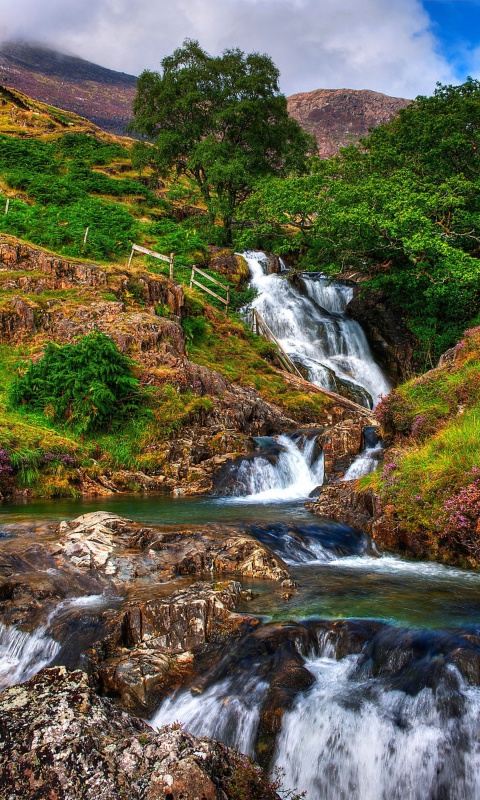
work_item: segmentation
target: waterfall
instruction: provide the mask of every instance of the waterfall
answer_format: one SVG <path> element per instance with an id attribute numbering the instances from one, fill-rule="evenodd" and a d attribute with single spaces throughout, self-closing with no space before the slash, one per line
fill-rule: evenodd
<path id="1" fill-rule="evenodd" d="M 276 764 L 284 770 L 284 786 L 305 789 L 308 800 L 434 800 L 440 799 L 475 800 L 480 797 L 480 737 L 478 723 L 480 708 L 480 689 L 466 686 L 452 666 L 451 673 L 435 690 L 425 688 L 415 695 L 393 690 L 371 680 L 359 681 L 354 674 L 358 656 L 350 656 L 340 661 L 325 657 L 312 660 L 305 665 L 317 678 L 312 688 L 298 697 L 293 709 L 285 714 L 276 752 Z"/>
<path id="2" fill-rule="evenodd" d="M 307 370 L 311 382 L 326 389 L 337 391 L 336 380 L 361 390 L 369 395 L 375 406 L 381 396 L 388 394 L 391 387 L 386 377 L 374 360 L 363 329 L 357 322 L 347 317 L 344 312 L 353 295 L 352 288 L 321 277 L 304 277 L 307 296 L 303 294 L 288 280 L 276 274 L 265 274 L 263 253 L 250 251 L 244 254 L 251 273 L 251 285 L 259 293 L 250 306 L 257 309 L 292 360 L 301 365 Z"/>
<path id="3" fill-rule="evenodd" d="M 254 676 L 247 681 L 243 675 L 227 679 L 209 688 L 201 695 L 194 695 L 189 691 L 183 691 L 165 701 L 158 711 L 150 721 L 152 727 L 158 729 L 177 720 L 186 725 L 191 733 L 198 736 L 207 736 L 219 740 L 247 755 L 254 756 L 254 746 L 256 734 L 260 719 L 260 706 L 268 687 L 267 683 Z"/>
<path id="4" fill-rule="evenodd" d="M 350 466 L 343 477 L 343 481 L 354 480 L 374 472 L 377 468 L 382 451 L 382 447 L 378 445 L 375 447 L 366 448 L 355 460 Z"/>
<path id="5" fill-rule="evenodd" d="M 306 659 L 305 665 L 315 678 L 312 687 L 298 694 L 292 708 L 284 713 L 275 749 L 273 766 L 282 769 L 284 789 L 306 791 L 307 800 L 448 800 L 477 800 L 480 796 L 480 733 L 478 725 L 480 710 L 480 688 L 467 685 L 454 665 L 446 666 L 433 689 L 428 683 L 417 692 L 392 686 L 387 678 L 375 677 L 362 666 L 362 655 L 349 655 L 337 660 L 335 643 L 328 630 L 318 632 L 319 654 Z M 256 676 L 258 667 L 250 665 L 250 677 L 246 680 L 243 668 L 211 686 L 200 697 L 184 689 L 165 701 L 150 723 L 156 729 L 178 720 L 197 736 L 217 739 L 253 757 L 262 704 L 268 693 L 268 682 Z M 412 646 L 407 631 L 399 644 L 409 654 Z M 421 677 L 422 659 L 411 669 Z M 387 654 L 384 670 L 395 658 Z M 430 666 L 434 668 L 435 656 L 430 656 Z"/>
<path id="6" fill-rule="evenodd" d="M 60 649 L 60 645 L 46 634 L 46 626 L 42 626 L 30 633 L 22 632 L 12 625 L 8 627 L 0 622 L 0 691 L 14 684 L 24 682 L 49 663 L 56 656 Z"/>
<path id="7" fill-rule="evenodd" d="M 242 459 L 240 465 L 233 468 L 233 483 L 222 489 L 223 496 L 232 496 L 245 502 L 288 502 L 293 500 L 304 499 L 318 486 L 322 484 L 324 479 L 324 464 L 323 453 L 315 460 L 316 438 L 301 437 L 295 442 L 285 434 L 274 437 L 261 437 L 262 446 L 255 456 Z"/>

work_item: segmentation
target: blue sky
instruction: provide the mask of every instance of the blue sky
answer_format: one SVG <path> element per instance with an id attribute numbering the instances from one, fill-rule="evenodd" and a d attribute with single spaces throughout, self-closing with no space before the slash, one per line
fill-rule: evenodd
<path id="1" fill-rule="evenodd" d="M 287 94 L 323 88 L 371 89 L 391 95 L 408 98 L 433 93 L 437 81 L 444 83 L 461 83 L 469 74 L 480 79 L 480 0 L 133 0 L 0 0 L 0 40 L 19 39 L 39 42 L 117 70 L 138 74 L 144 69 L 158 69 L 162 58 L 172 52 L 187 37 L 197 39 L 208 52 L 217 53 L 228 47 L 239 47 L 248 52 L 257 51 L 269 53 L 280 69 L 282 90 Z"/>
<path id="2" fill-rule="evenodd" d="M 480 0 L 423 0 L 423 4 L 432 21 L 432 29 L 438 41 L 441 52 L 453 67 L 460 77 L 466 77 L 470 72 L 477 68 L 477 59 L 478 55 L 475 51 L 480 47 Z"/>

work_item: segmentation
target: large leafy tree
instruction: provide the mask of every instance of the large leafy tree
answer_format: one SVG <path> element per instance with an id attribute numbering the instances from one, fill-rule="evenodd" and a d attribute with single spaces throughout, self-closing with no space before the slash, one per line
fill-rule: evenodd
<path id="1" fill-rule="evenodd" d="M 270 175 L 283 175 L 304 169 L 307 155 L 315 149 L 315 143 L 288 114 L 286 98 L 279 90 L 279 72 L 269 57 L 258 53 L 246 54 L 238 49 L 225 50 L 221 56 L 213 57 L 206 53 L 196 41 L 185 40 L 184 45 L 162 61 L 162 74 L 145 70 L 139 78 L 134 106 L 134 128 L 155 143 L 153 155 L 158 173 L 165 176 L 172 170 L 193 180 L 200 191 L 212 221 L 218 219 L 223 223 L 225 240 L 231 242 L 233 217 L 239 204 L 248 197 L 258 179 Z"/>

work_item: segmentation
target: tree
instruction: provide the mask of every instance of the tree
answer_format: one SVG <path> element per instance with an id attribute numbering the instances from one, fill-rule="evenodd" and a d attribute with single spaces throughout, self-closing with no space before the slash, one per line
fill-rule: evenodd
<path id="1" fill-rule="evenodd" d="M 231 244 L 234 215 L 239 204 L 249 196 L 257 180 L 268 175 L 285 175 L 292 171 L 303 171 L 308 153 L 315 151 L 315 143 L 288 114 L 286 97 L 278 91 L 279 72 L 269 57 L 258 53 L 246 54 L 238 49 L 225 50 L 221 56 L 213 57 L 207 54 L 196 41 L 185 40 L 184 45 L 162 61 L 163 74 L 145 70 L 139 78 L 134 106 L 134 129 L 153 141 L 155 166 L 161 176 L 167 176 L 172 169 L 194 181 L 201 193 L 212 223 L 218 218 L 223 223 L 225 241 Z"/>

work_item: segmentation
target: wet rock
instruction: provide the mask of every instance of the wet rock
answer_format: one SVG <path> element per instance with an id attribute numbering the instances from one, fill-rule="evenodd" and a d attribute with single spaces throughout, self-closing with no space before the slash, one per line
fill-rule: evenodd
<path id="1" fill-rule="evenodd" d="M 384 294 L 381 290 L 371 291 L 364 295 L 361 291 L 361 285 L 357 285 L 354 299 L 347 306 L 346 313 L 361 324 L 366 334 L 375 357 L 390 378 L 397 383 L 411 375 L 414 369 L 414 360 L 415 340 L 402 318 L 389 305 Z"/>
<path id="2" fill-rule="evenodd" d="M 359 529 L 329 519 L 321 523 L 314 522 L 306 524 L 297 525 L 290 523 L 276 523 L 249 526 L 251 533 L 259 540 L 290 562 L 303 563 L 320 559 L 325 560 L 355 555 L 377 555 L 375 548 L 370 537 Z"/>
<path id="3" fill-rule="evenodd" d="M 236 753 L 218 742 L 196 738 L 176 727 L 156 733 L 143 722 L 120 711 L 108 699 L 97 697 L 83 672 L 69 672 L 63 668 L 45 669 L 26 684 L 10 688 L 0 696 L 0 782 L 3 797 L 37 800 L 60 798 L 80 800 L 116 800 L 122 797 L 141 800 L 179 800 L 186 797 L 195 800 L 233 800 L 228 789 L 229 780 L 240 762 Z M 254 792 L 251 799 L 261 798 Z"/>
<path id="4" fill-rule="evenodd" d="M 318 516 L 339 522 L 343 522 L 353 527 L 358 528 L 369 533 L 374 533 L 374 522 L 377 505 L 377 500 L 371 491 L 359 492 L 356 481 L 344 481 L 323 487 L 317 499 L 312 502 L 307 502 L 305 506 Z"/>
<path id="5" fill-rule="evenodd" d="M 196 583 L 167 597 L 141 602 L 129 602 L 112 622 L 110 634 L 87 653 L 88 667 L 101 691 L 117 697 L 123 708 L 145 716 L 153 713 L 166 693 L 181 686 L 193 672 L 195 651 L 213 642 L 237 636 L 243 627 L 257 624 L 256 620 L 232 612 L 242 596 L 242 588 L 239 583 L 231 581 L 217 586 L 205 583 Z"/>
<path id="6" fill-rule="evenodd" d="M 364 424 L 361 421 L 349 419 L 338 423 L 324 432 L 319 438 L 319 443 L 323 449 L 324 457 L 325 474 L 329 479 L 341 477 L 362 449 Z"/>

